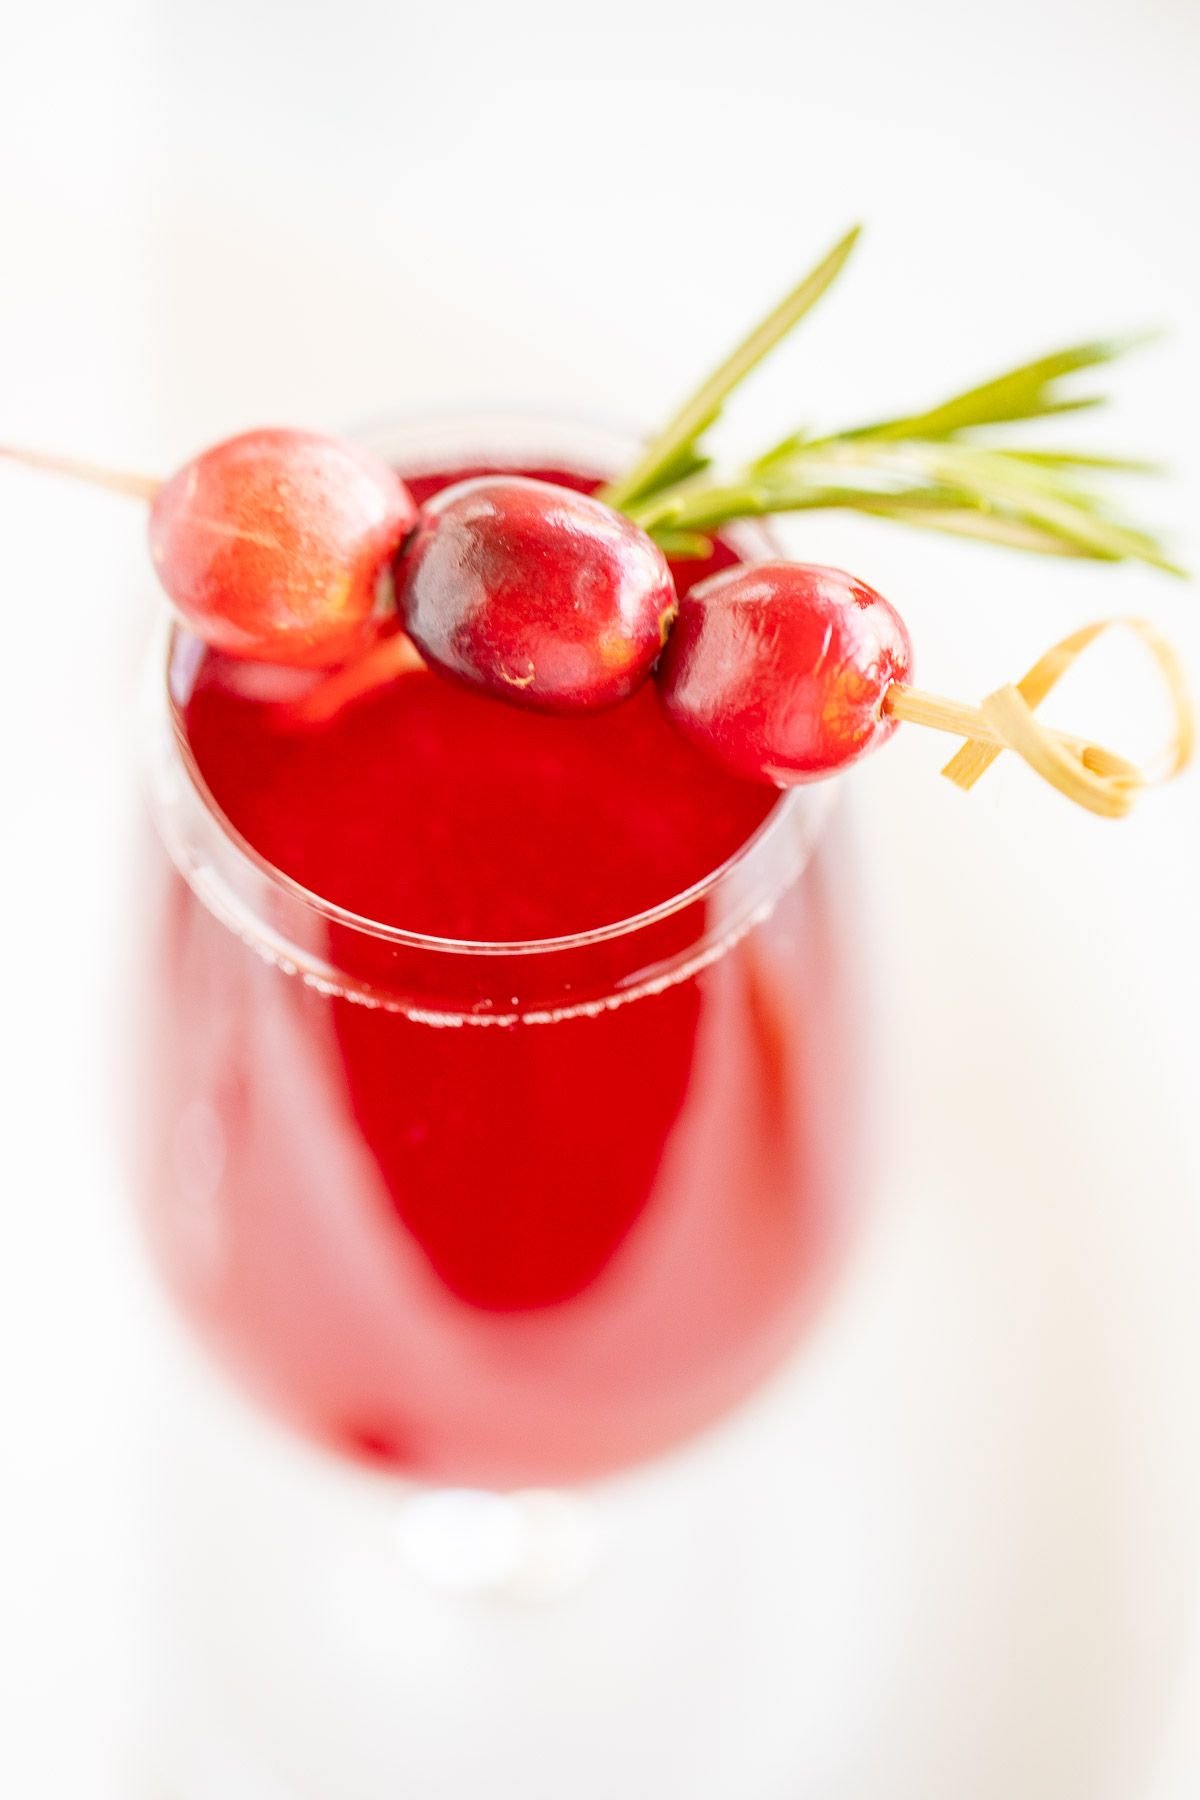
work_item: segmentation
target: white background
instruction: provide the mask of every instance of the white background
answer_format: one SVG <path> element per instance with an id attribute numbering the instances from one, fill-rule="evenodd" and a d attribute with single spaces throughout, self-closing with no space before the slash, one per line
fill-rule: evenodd
<path id="1" fill-rule="evenodd" d="M 0 40 L 0 436 L 158 472 L 233 429 L 272 420 L 334 425 L 392 408 L 486 399 L 547 403 L 649 423 L 855 217 L 870 227 L 851 274 L 744 406 L 739 429 L 849 419 L 920 402 L 1062 340 L 1150 323 L 1173 335 L 1112 376 L 1119 404 L 1072 435 L 1171 459 L 1177 474 L 1140 501 L 1200 564 L 1198 134 L 1200 14 L 1185 0 L 825 5 L 480 5 L 142 0 L 29 8 L 8 0 Z M 1013 1493 L 1045 1529 L 1029 1543 L 1098 1547 L 1070 1578 L 1016 1557 L 1012 1605 L 1035 1610 L 1010 1642 L 1047 1666 L 987 1675 L 941 1725 L 915 1701 L 909 1738 L 888 1737 L 897 1704 L 862 1697 L 861 1736 L 907 1747 L 876 1773 L 851 1753 L 809 1792 L 884 1798 L 955 1793 L 931 1746 L 977 1770 L 973 1791 L 1183 1800 L 1200 1785 L 1200 1659 L 1192 1613 L 1199 1472 L 1196 1283 L 1199 786 L 1193 779 L 1112 828 L 1073 812 L 1019 768 L 999 766 L 969 800 L 936 781 L 940 745 L 911 731 L 856 779 L 891 997 L 890 1210 L 823 1351 L 848 1408 L 873 1369 L 891 1369 L 900 1430 L 882 1465 L 938 1530 L 987 1504 L 1006 1555 L 1019 1536 L 981 1446 L 1014 1444 Z M 148 1654 L 140 1620 L 148 1367 L 176 1355 L 127 1227 L 115 1127 L 133 783 L 128 700 L 151 593 L 136 514 L 115 501 L 0 469 L 0 568 L 3 572 L 4 1132 L 0 1147 L 0 1786 L 22 1796 L 142 1795 L 135 1701 Z M 910 618 L 924 684 L 970 698 L 1015 675 L 1061 632 L 1101 612 L 1146 611 L 1167 626 L 1200 671 L 1195 591 L 1148 573 L 1036 562 L 833 517 L 808 521 L 792 541 L 886 590 Z M 1103 1768 L 1054 1760 L 1056 1679 L 1092 1656 L 1102 1608 L 1128 1660 L 1108 1673 L 1121 1700 L 1085 1719 Z M 1100 653 L 1059 710 L 1135 748 L 1151 747 L 1153 688 Z M 910 1662 L 954 1647 L 891 1593 Z M 927 1553 L 931 1582 L 981 1582 L 964 1532 L 965 1575 Z M 817 1438 L 861 1475 L 850 1424 Z M 980 1475 L 952 1499 L 959 1456 Z"/>

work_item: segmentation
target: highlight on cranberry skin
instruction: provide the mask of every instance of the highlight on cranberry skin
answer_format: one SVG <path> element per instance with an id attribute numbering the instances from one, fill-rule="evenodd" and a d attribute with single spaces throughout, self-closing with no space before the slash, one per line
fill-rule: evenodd
<path id="1" fill-rule="evenodd" d="M 888 686 L 908 679 L 913 655 L 907 629 L 894 608 L 878 594 L 846 572 L 823 566 L 765 562 L 728 569 L 700 583 L 683 599 L 658 675 L 661 702 L 675 725 L 742 777 L 787 787 L 826 776 L 855 761 L 891 736 L 897 722 L 882 711 Z"/>
<path id="2" fill-rule="evenodd" d="M 424 657 L 438 669 L 494 696 L 541 710 L 563 712 L 601 708 L 625 699 L 650 675 L 677 607 L 673 578 L 663 554 L 639 526 L 585 494 L 526 477 L 488 476 L 466 480 L 439 493 L 426 507 L 399 569 L 399 600 L 404 626 Z"/>
<path id="3" fill-rule="evenodd" d="M 207 643 L 231 655 L 304 668 L 335 666 L 369 644 L 392 600 L 392 562 L 417 520 L 417 508 L 400 476 L 379 458 L 350 441 L 313 432 L 274 428 L 251 431 L 216 444 L 183 466 L 155 495 L 150 514 L 150 545 L 158 576 L 179 614 Z"/>

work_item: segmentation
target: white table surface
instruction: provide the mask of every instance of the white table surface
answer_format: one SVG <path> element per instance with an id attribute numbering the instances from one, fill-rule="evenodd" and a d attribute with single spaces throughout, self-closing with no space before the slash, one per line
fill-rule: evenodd
<path id="1" fill-rule="evenodd" d="M 613 0 L 588 22 L 564 6 L 234 5 L 115 0 L 24 10 L 7 23 L 0 69 L 1 436 L 160 470 L 209 439 L 267 418 L 333 425 L 392 407 L 513 398 L 649 420 L 854 216 L 871 224 L 856 270 L 742 409 L 740 429 L 876 413 L 1081 335 L 1161 322 L 1175 335 L 1112 377 L 1120 405 L 1073 434 L 1170 458 L 1177 474 L 1142 501 L 1199 560 L 1200 462 L 1191 425 L 1200 383 L 1200 258 L 1194 226 L 1200 14 L 1174 0 L 1019 0 L 1005 8 L 762 5 L 728 9 Z M 850 1281 L 785 1393 L 796 1446 L 794 1579 L 810 1600 L 782 1667 L 808 1702 L 795 1791 L 846 1800 L 1051 1800 L 1189 1800 L 1200 1783 L 1200 1644 L 1194 1607 L 1200 1487 L 1196 880 L 1200 787 L 1195 778 L 1113 829 L 1071 811 L 1018 768 L 999 766 L 970 800 L 936 780 L 939 745 L 912 732 L 855 779 L 889 984 L 890 1166 L 879 1218 Z M 195 1388 L 196 1431 L 260 1468 L 262 1496 L 291 1479 L 292 1455 L 193 1377 L 149 1286 L 127 1223 L 114 1120 L 126 965 L 121 944 L 133 799 L 128 697 L 150 593 L 137 520 L 116 503 L 9 471 L 0 478 L 0 554 L 5 577 L 5 1128 L 0 1144 L 0 1496 L 0 1788 L 29 1798 L 149 1794 L 144 1748 L 146 1536 L 172 1462 L 152 1423 L 166 1382 Z M 982 694 L 1084 617 L 1145 610 L 1166 624 L 1200 670 L 1195 591 L 1143 572 L 1040 563 L 834 517 L 794 532 L 797 549 L 854 566 L 907 612 L 928 686 Z M 1153 691 L 1100 655 L 1071 716 L 1153 730 Z M 699 1479 L 705 1446 L 672 1479 Z"/>

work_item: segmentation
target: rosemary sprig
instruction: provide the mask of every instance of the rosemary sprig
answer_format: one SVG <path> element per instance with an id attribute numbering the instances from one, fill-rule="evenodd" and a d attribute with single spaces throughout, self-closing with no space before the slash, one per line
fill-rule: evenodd
<path id="1" fill-rule="evenodd" d="M 726 398 L 811 309 L 838 276 L 856 244 L 861 228 L 857 226 L 847 233 L 819 264 L 753 330 L 688 399 L 629 472 L 604 490 L 601 497 L 617 509 L 628 510 L 630 503 L 688 476 L 679 474 L 691 461 L 693 469 L 708 463 L 698 450 L 699 441 L 719 418 Z"/>
<path id="2" fill-rule="evenodd" d="M 1095 483 L 1106 474 L 1155 473 L 1154 465 L 1116 456 L 995 442 L 995 429 L 1102 405 L 1104 396 L 1063 391 L 1069 377 L 1111 362 L 1146 339 L 1129 337 L 1083 343 L 1028 362 L 921 411 L 821 435 L 796 430 L 729 475 L 716 475 L 705 439 L 733 390 L 810 309 L 838 276 L 857 240 L 857 229 L 847 235 L 684 404 L 627 475 L 605 490 L 604 498 L 628 513 L 675 556 L 710 553 L 712 534 L 737 518 L 838 507 L 1035 552 L 1108 561 L 1135 560 L 1181 575 L 1155 535 L 1120 518 Z"/>

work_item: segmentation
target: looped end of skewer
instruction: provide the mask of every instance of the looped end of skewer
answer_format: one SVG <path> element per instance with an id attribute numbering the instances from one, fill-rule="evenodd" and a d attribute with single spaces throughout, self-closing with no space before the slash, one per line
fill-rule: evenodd
<path id="1" fill-rule="evenodd" d="M 1117 819 L 1129 813 L 1141 789 L 1170 780 L 1190 762 L 1195 742 L 1195 719 L 1183 669 L 1176 652 L 1155 627 L 1145 620 L 1130 617 L 1101 620 L 1074 632 L 1047 651 L 1018 682 L 1000 687 L 976 709 L 967 709 L 903 687 L 888 694 L 887 709 L 894 717 L 962 733 L 966 741 L 941 772 L 962 790 L 969 791 L 1005 748 L 1014 751 L 1038 774 L 1075 803 L 1100 816 Z M 1036 709 L 1076 660 L 1100 635 L 1116 625 L 1132 630 L 1149 650 L 1164 679 L 1172 709 L 1173 729 L 1168 745 L 1152 767 L 1144 770 L 1104 746 L 1046 728 L 1036 716 Z"/>
<path id="2" fill-rule="evenodd" d="M 985 698 L 980 710 L 1002 740 L 1002 746 L 984 746 L 969 740 L 941 772 L 963 790 L 968 791 L 1003 748 L 1013 749 L 1040 776 L 1077 804 L 1104 817 L 1119 818 L 1129 812 L 1146 781 L 1141 771 L 1129 761 L 1093 743 L 1069 744 L 1044 728 L 1014 683 Z"/>

